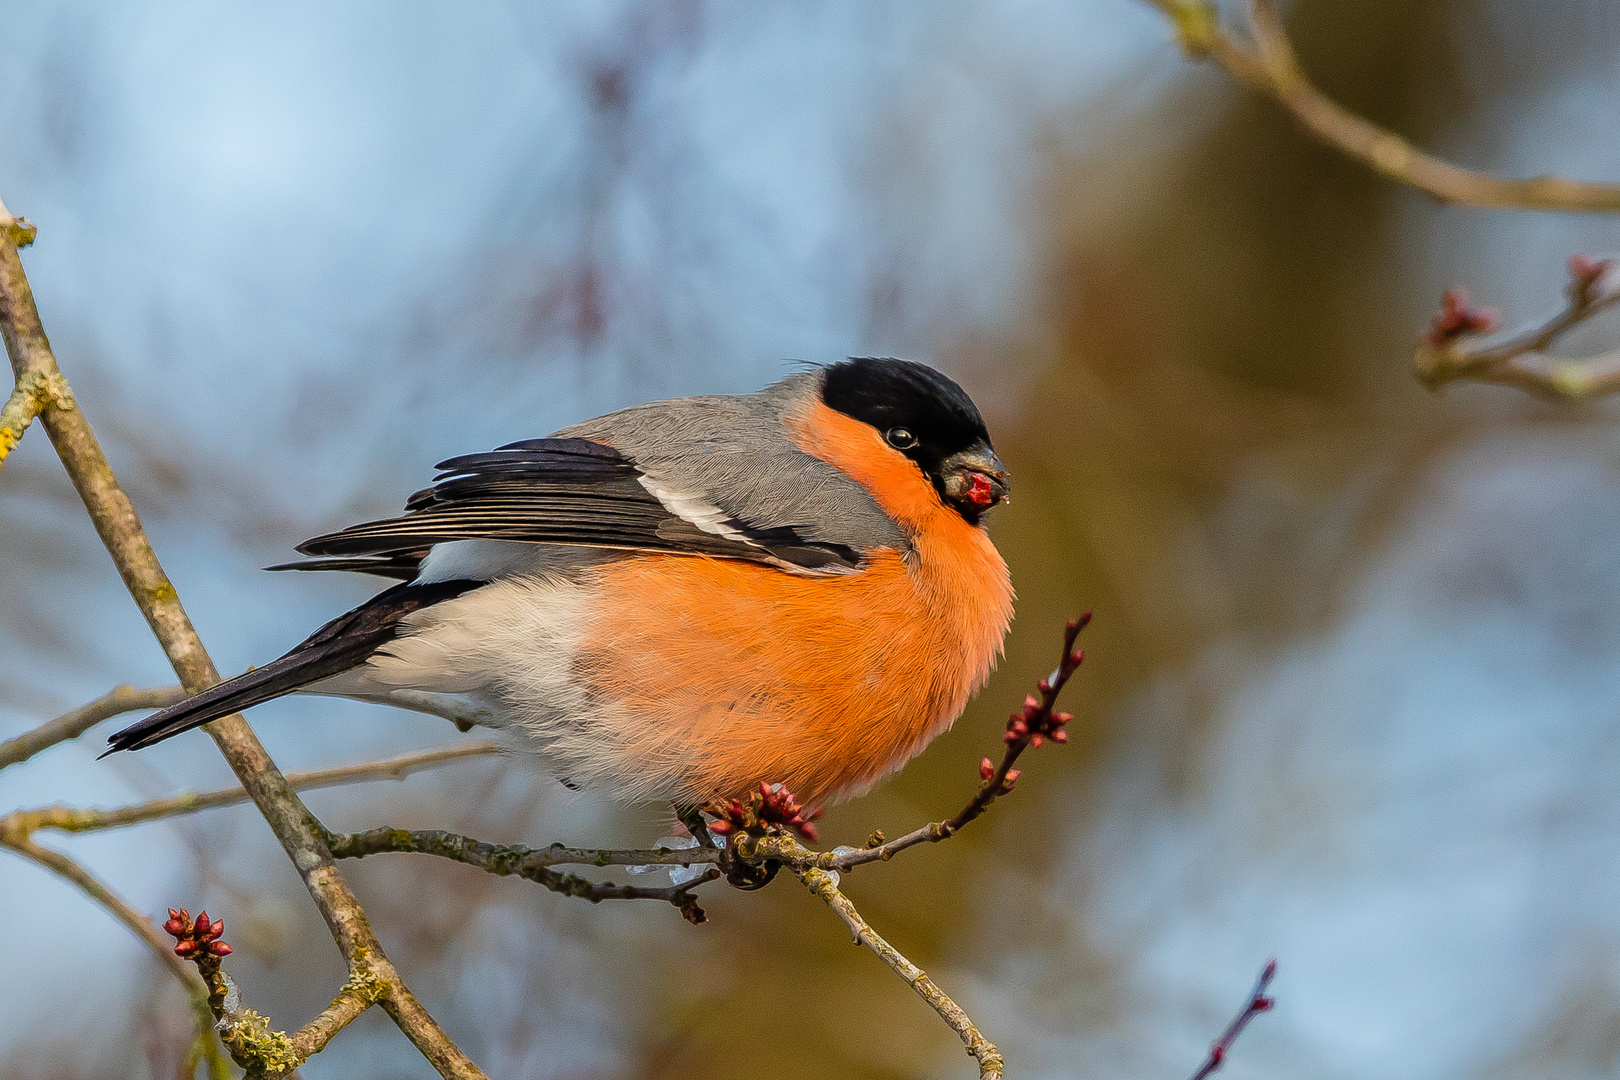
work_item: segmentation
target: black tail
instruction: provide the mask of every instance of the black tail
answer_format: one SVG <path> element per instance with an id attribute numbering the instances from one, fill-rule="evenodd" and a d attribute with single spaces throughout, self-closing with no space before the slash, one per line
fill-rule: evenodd
<path id="1" fill-rule="evenodd" d="M 158 712 L 110 736 L 108 753 L 143 748 L 208 722 L 277 697 L 360 665 L 384 644 L 397 636 L 400 621 L 409 613 L 484 585 L 482 581 L 456 580 L 418 585 L 407 583 L 390 588 L 359 607 L 331 621 L 283 657 L 211 687 L 167 709 Z"/>

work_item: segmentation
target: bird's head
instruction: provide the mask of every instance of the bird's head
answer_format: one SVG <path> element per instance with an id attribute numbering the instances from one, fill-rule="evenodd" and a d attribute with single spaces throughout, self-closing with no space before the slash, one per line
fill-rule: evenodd
<path id="1" fill-rule="evenodd" d="M 827 368 L 821 396 L 826 406 L 876 428 L 889 448 L 916 464 L 934 487 L 943 503 L 974 525 L 987 510 L 1007 500 L 1011 488 L 1008 473 L 993 449 L 983 420 L 971 399 L 952 379 L 922 364 L 891 358 L 853 358 Z"/>

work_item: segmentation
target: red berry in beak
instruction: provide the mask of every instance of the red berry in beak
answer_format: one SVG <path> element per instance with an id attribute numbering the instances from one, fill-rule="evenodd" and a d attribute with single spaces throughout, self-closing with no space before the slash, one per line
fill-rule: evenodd
<path id="1" fill-rule="evenodd" d="M 993 502 L 994 498 L 992 483 L 990 479 L 982 473 L 974 472 L 971 476 L 970 486 L 964 497 L 973 504 L 981 506 L 988 506 Z"/>

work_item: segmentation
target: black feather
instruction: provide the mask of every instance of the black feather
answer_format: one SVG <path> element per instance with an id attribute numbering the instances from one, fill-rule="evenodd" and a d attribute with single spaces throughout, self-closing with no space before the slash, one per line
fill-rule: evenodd
<path id="1" fill-rule="evenodd" d="M 279 659 L 222 682 L 111 735 L 107 753 L 143 748 L 215 719 L 280 696 L 360 665 L 383 645 L 397 636 L 400 621 L 412 612 L 482 586 L 483 581 L 455 580 L 418 585 L 408 583 L 395 586 L 330 622 Z"/>
<path id="2" fill-rule="evenodd" d="M 396 575 L 404 559 L 436 544 L 477 539 L 675 553 L 793 565 L 808 569 L 854 569 L 863 564 L 859 553 L 842 544 L 816 544 L 789 527 L 757 529 L 739 518 L 726 522 L 733 535 L 708 533 L 667 509 L 638 479 L 643 475 L 634 462 L 611 447 L 579 438 L 525 440 L 490 452 L 459 456 L 440 463 L 441 474 L 433 486 L 410 496 L 403 516 L 363 523 L 304 542 L 297 551 L 328 560 L 287 566 L 299 569 L 352 569 Z"/>

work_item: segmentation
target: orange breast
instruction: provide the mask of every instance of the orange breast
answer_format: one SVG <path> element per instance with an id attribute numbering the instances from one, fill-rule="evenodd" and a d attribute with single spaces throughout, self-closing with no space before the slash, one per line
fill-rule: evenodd
<path id="1" fill-rule="evenodd" d="M 984 532 L 942 505 L 918 468 L 885 444 L 873 429 L 816 403 L 792 421 L 800 446 L 865 484 L 914 537 L 911 555 L 879 549 L 857 574 L 809 578 L 755 564 L 678 556 L 643 556 L 602 566 L 584 644 L 576 656 L 578 672 L 602 701 L 615 703 L 612 738 L 629 760 L 651 773 L 680 777 L 695 802 L 733 796 L 762 781 L 784 783 L 811 806 L 864 790 L 914 755 L 955 719 L 996 662 L 1011 615 L 1012 592 L 1006 566 Z"/>

